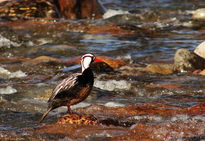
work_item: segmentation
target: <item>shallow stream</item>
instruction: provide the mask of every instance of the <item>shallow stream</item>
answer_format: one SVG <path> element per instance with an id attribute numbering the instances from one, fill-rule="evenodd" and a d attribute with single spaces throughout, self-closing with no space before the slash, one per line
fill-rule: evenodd
<path id="1" fill-rule="evenodd" d="M 158 135 L 164 136 L 158 140 L 185 139 L 184 137 L 195 137 L 199 139 L 203 138 L 205 133 L 204 128 L 205 122 L 204 111 L 200 114 L 191 115 L 184 113 L 170 115 L 150 114 L 135 115 L 127 117 L 108 113 L 98 113 L 92 112 L 92 105 L 95 108 L 102 105 L 106 107 L 126 107 L 130 105 L 137 105 L 149 103 L 172 105 L 171 109 L 178 108 L 186 108 L 205 103 L 205 76 L 197 75 L 190 73 L 177 73 L 166 75 L 140 71 L 135 68 L 139 67 L 143 67 L 148 64 L 163 63 L 173 63 L 173 58 L 176 50 L 182 48 L 192 50 L 205 39 L 205 28 L 203 23 L 194 21 L 192 18 L 193 11 L 199 8 L 205 7 L 205 2 L 202 0 L 133 0 L 118 0 L 114 1 L 106 0 L 101 1 L 107 9 L 118 10 L 122 10 L 125 14 L 115 16 L 107 19 L 89 20 L 70 20 L 48 19 L 32 21 L 0 21 L 0 130 L 0 138 L 5 139 L 42 139 L 55 140 L 61 138 L 67 140 L 71 139 L 78 140 L 103 140 L 108 139 L 112 140 L 112 137 L 124 136 L 127 140 L 127 128 L 133 129 L 135 124 L 152 125 L 160 126 L 166 124 L 180 121 L 185 123 L 190 122 L 190 126 L 199 120 L 200 126 L 198 132 L 191 132 L 181 135 L 182 130 L 169 137 L 162 133 L 163 127 Z M 97 117 L 105 119 L 107 118 L 118 119 L 136 123 L 131 127 L 87 127 L 73 127 L 84 133 L 80 137 L 76 135 L 70 136 L 66 134 L 33 133 L 32 131 L 38 127 L 37 123 L 42 114 L 46 110 L 47 106 L 46 102 L 57 83 L 71 73 L 79 71 L 79 66 L 74 63 L 58 63 L 50 61 L 40 62 L 30 60 L 42 56 L 47 56 L 63 60 L 68 60 L 88 52 L 92 52 L 97 56 L 104 56 L 121 59 L 126 63 L 126 65 L 115 69 L 119 73 L 95 73 L 95 81 L 94 88 L 91 95 L 83 102 L 72 107 L 73 111 L 79 113 L 83 114 L 82 108 L 90 108 L 91 112 L 87 114 L 93 114 Z M 44 122 L 48 124 L 55 123 L 59 117 L 66 113 L 66 108 L 62 107 L 50 113 Z M 189 128 L 187 124 L 182 125 L 178 124 L 182 128 Z M 86 133 L 85 129 L 89 129 L 92 133 Z M 158 134 L 153 133 L 153 140 Z M 167 128 L 166 133 L 172 130 Z"/>

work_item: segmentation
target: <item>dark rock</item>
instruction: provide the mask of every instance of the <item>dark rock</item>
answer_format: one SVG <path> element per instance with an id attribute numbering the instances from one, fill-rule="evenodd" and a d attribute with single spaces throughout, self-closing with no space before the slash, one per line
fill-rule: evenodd
<path id="1" fill-rule="evenodd" d="M 107 73 L 114 72 L 114 69 L 106 63 L 104 62 L 94 62 L 91 66 L 92 70 L 96 73 Z"/>

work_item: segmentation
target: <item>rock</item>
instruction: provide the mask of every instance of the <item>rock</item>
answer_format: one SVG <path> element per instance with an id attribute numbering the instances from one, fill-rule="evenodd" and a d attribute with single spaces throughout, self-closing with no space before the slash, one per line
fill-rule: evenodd
<path id="1" fill-rule="evenodd" d="M 171 64 L 150 64 L 145 68 L 139 68 L 141 67 L 138 68 L 139 70 L 148 71 L 155 73 L 164 74 L 170 74 L 174 72 L 173 65 Z"/>
<path id="2" fill-rule="evenodd" d="M 201 20 L 205 20 L 205 8 L 202 8 L 198 9 L 193 13 L 192 18 L 194 19 Z"/>
<path id="3" fill-rule="evenodd" d="M 14 1 L 9 1 L 1 2 L 0 5 L 0 17 L 4 19 L 11 20 L 25 19 L 38 18 L 55 18 L 59 17 L 59 16 L 56 11 L 55 5 L 51 2 L 47 0 L 32 0 L 34 1 L 26 0 L 18 0 L 20 1 L 12 0 Z"/>
<path id="4" fill-rule="evenodd" d="M 114 72 L 114 70 L 111 66 L 104 62 L 95 62 L 90 65 L 90 66 L 95 73 L 107 73 Z"/>
<path id="5" fill-rule="evenodd" d="M 65 115 L 58 120 L 56 124 L 74 124 L 81 125 L 79 124 L 88 125 L 95 125 L 97 124 L 97 120 L 92 116 L 81 115 L 75 114 L 67 114 L 69 115 Z"/>
<path id="6" fill-rule="evenodd" d="M 124 28 L 114 24 L 107 24 L 105 25 L 99 25 L 101 26 L 92 25 L 88 27 L 86 32 L 92 34 L 111 34 L 120 35 L 135 34 L 139 34 L 142 32 L 136 32 L 139 30 L 135 31 L 137 30 L 129 30 L 129 29 L 127 30 L 125 26 Z"/>
<path id="7" fill-rule="evenodd" d="M 205 59 L 205 41 L 203 42 L 196 47 L 194 51 L 194 53 L 201 57 L 201 58 Z"/>
<path id="8" fill-rule="evenodd" d="M 29 60 L 28 60 L 22 63 L 25 65 L 34 65 L 42 63 L 46 63 L 50 62 L 59 63 L 62 61 L 56 58 L 54 58 L 47 56 L 39 56 L 39 57 Z"/>
<path id="9" fill-rule="evenodd" d="M 175 54 L 174 59 L 174 70 L 181 72 L 193 71 L 197 69 L 203 69 L 204 67 L 204 63 L 205 65 L 204 59 L 203 59 L 197 55 L 193 52 L 186 49 L 178 49 Z"/>
<path id="10" fill-rule="evenodd" d="M 104 7 L 97 1 L 99 0 L 58 0 L 56 3 L 59 8 L 60 14 L 62 18 L 70 19 L 87 18 L 101 18 L 104 12 L 105 12 Z"/>
<path id="11" fill-rule="evenodd" d="M 111 58 L 112 57 L 101 56 L 97 56 L 97 58 L 103 61 L 113 68 L 118 68 L 122 66 L 126 65 L 125 62 L 119 59 Z"/>
<path id="12" fill-rule="evenodd" d="M 192 114 L 198 115 L 199 114 L 205 114 L 205 104 L 203 103 L 201 104 L 195 105 L 186 109 L 187 111 L 187 113 Z"/>
<path id="13" fill-rule="evenodd" d="M 130 115 L 157 115 L 166 116 L 184 112 L 182 108 L 174 106 L 162 104 L 152 103 L 141 103 L 137 105 L 128 105 L 121 107 L 123 106 L 111 107 L 107 107 L 99 105 L 92 105 L 84 108 L 80 108 L 76 109 L 76 111 L 82 114 L 91 114 L 96 116 L 99 115 L 112 115 L 112 117 L 117 117 L 115 116 L 126 118 L 126 117 L 130 117 Z"/>
<path id="14" fill-rule="evenodd" d="M 87 114 L 85 115 L 80 115 L 76 114 L 66 115 L 60 118 L 56 124 L 44 125 L 35 129 L 35 133 L 51 133 L 55 135 L 58 133 L 65 135 L 75 140 L 75 139 L 86 140 L 91 138 L 95 140 L 99 137 L 106 140 L 136 140 L 157 141 L 182 139 L 192 137 L 191 141 L 195 137 L 199 137 L 199 139 L 203 139 L 205 125 L 204 122 L 205 120 L 203 115 L 205 111 L 204 109 L 205 105 L 201 104 L 186 108 L 181 108 L 177 106 L 161 104 L 153 103 L 140 103 L 133 105 L 128 105 L 121 107 L 105 107 L 101 105 L 93 105 L 83 108 L 78 108 L 77 111 L 82 114 Z M 89 113 L 93 116 L 88 116 Z"/>
<path id="15" fill-rule="evenodd" d="M 69 19 L 88 18 L 101 18 L 103 14 L 105 11 L 104 7 L 97 1 L 99 0 L 33 0 L 32 2 L 29 0 L 18 0 L 20 1 L 13 0 L 15 1 L 10 1 L 0 2 L 0 17 L 4 19 L 15 20 L 22 19 L 43 18 L 62 18 Z"/>
<path id="16" fill-rule="evenodd" d="M 164 83 L 160 84 L 161 83 L 157 84 L 152 84 L 148 85 L 149 87 L 160 88 L 164 88 L 170 90 L 179 90 L 181 86 L 180 84 L 168 84 Z"/>
<path id="17" fill-rule="evenodd" d="M 134 141 L 138 140 L 143 141 L 166 141 L 175 140 L 194 141 L 199 141 L 204 139 L 204 130 L 203 130 L 205 127 L 203 122 L 199 121 L 200 122 L 192 121 L 190 118 L 188 121 L 170 122 L 163 122 L 165 123 L 159 125 L 155 124 L 150 125 L 138 124 L 134 125 L 132 129 L 128 131 L 130 132 L 129 133 L 119 136 L 113 137 L 112 140 L 116 140 L 121 141 L 121 140 L 126 141 Z"/>
<path id="18" fill-rule="evenodd" d="M 201 71 L 199 73 L 200 75 L 205 75 L 205 69 Z M 198 73 L 197 73 L 197 74 L 198 74 Z"/>

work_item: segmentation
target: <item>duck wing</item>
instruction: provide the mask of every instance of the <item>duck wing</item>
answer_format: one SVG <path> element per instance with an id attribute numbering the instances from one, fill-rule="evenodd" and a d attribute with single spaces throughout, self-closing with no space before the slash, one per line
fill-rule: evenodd
<path id="1" fill-rule="evenodd" d="M 64 91 L 69 91 L 69 89 L 71 89 L 78 84 L 78 81 L 77 80 L 79 75 L 80 77 L 81 73 L 76 73 L 74 74 L 73 74 L 66 78 L 61 81 L 56 87 L 53 91 L 51 96 L 48 101 L 49 102 L 50 102 L 59 94 Z"/>

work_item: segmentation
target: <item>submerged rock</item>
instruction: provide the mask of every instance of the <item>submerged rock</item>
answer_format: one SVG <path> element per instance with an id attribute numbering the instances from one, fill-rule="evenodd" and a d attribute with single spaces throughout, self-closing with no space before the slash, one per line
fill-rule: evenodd
<path id="1" fill-rule="evenodd" d="M 173 65 L 171 64 L 150 64 L 145 68 L 139 68 L 139 70 L 143 70 L 148 71 L 155 73 L 164 74 L 170 74 L 174 72 Z"/>
<path id="2" fill-rule="evenodd" d="M 124 61 L 120 59 L 117 59 L 105 56 L 97 56 L 97 58 L 102 60 L 102 61 L 106 63 L 113 68 L 118 68 L 122 66 L 126 65 Z"/>
<path id="3" fill-rule="evenodd" d="M 52 63 L 50 62 L 57 63 L 61 63 L 61 59 L 60 61 L 59 59 L 47 56 L 39 56 L 39 57 L 29 60 L 28 60 L 22 63 L 25 65 L 34 65 L 42 63 Z"/>

